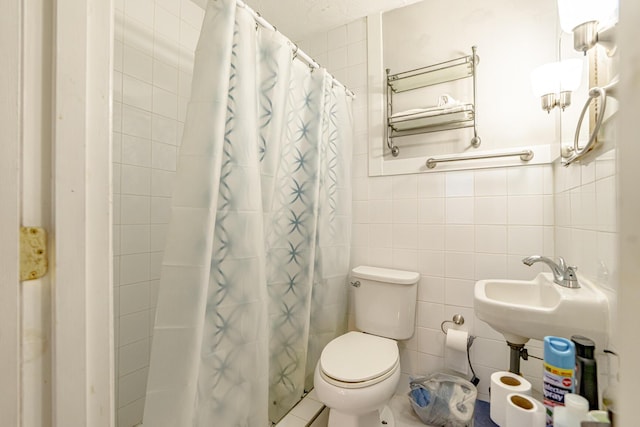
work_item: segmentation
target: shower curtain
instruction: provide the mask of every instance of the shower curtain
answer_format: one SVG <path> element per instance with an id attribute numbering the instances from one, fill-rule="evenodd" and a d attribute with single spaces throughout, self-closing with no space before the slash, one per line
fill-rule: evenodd
<path id="1" fill-rule="evenodd" d="M 156 312 L 143 425 L 150 427 L 231 426 L 261 427 L 279 419 L 312 386 L 314 368 L 324 345 L 346 329 L 346 304 L 350 241 L 350 172 L 352 132 L 351 100 L 323 69 L 312 70 L 294 57 L 290 43 L 281 34 L 259 27 L 246 9 L 236 6 L 235 0 L 209 0 L 195 59 L 192 91 L 179 159 Z"/>

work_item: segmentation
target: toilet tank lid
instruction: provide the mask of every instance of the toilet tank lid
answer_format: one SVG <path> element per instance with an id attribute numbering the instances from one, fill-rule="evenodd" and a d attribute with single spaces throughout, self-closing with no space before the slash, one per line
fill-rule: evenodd
<path id="1" fill-rule="evenodd" d="M 356 278 L 398 284 L 413 284 L 418 282 L 420 276 L 418 272 L 414 272 L 368 266 L 359 266 L 352 269 L 352 276 Z"/>

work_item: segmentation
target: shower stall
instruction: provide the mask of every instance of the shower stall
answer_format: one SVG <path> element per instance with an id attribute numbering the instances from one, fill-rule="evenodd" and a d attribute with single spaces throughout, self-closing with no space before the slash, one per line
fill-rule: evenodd
<path id="1" fill-rule="evenodd" d="M 115 8 L 113 136 L 114 218 L 114 275 L 117 420 L 120 427 L 128 427 L 141 421 L 154 426 L 211 425 L 211 419 L 226 425 L 258 425 L 279 420 L 312 387 L 313 372 L 323 346 L 346 329 L 346 282 L 350 246 L 352 94 L 294 44 L 238 0 L 210 1 L 205 10 L 190 1 L 124 1 Z"/>

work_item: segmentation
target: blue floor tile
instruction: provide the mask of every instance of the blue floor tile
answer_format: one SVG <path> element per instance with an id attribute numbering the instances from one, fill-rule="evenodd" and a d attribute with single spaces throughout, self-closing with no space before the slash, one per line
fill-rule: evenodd
<path id="1" fill-rule="evenodd" d="M 477 400 L 476 402 L 474 416 L 474 427 L 498 427 L 490 418 L 490 407 L 488 402 Z"/>

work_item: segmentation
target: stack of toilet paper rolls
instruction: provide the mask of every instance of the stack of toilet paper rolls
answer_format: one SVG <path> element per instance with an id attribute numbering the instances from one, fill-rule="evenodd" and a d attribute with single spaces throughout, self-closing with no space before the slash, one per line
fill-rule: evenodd
<path id="1" fill-rule="evenodd" d="M 531 385 L 527 380 L 522 377 L 512 373 L 503 371 L 493 373 L 491 379 L 490 418 L 501 427 L 545 427 L 545 410 L 542 403 L 531 397 Z"/>

